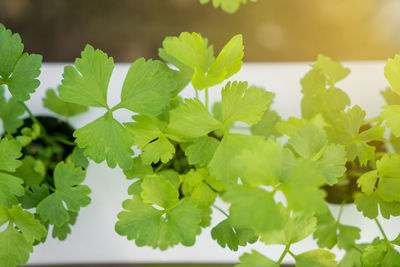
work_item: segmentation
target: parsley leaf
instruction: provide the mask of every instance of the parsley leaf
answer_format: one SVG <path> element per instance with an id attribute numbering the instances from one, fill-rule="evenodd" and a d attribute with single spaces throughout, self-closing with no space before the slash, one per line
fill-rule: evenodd
<path id="1" fill-rule="evenodd" d="M 296 267 L 308 267 L 312 266 L 325 267 L 335 267 L 337 266 L 337 262 L 335 260 L 336 255 L 328 251 L 320 249 L 316 249 L 316 250 L 309 251 L 298 255 L 297 254 L 295 258 L 296 262 Z"/>
<path id="2" fill-rule="evenodd" d="M 276 267 L 277 265 L 275 262 L 258 252 L 254 250 L 253 249 L 251 254 L 247 253 L 245 253 L 239 258 L 240 262 L 241 263 L 234 266 L 236 267 Z"/>
<path id="3" fill-rule="evenodd" d="M 22 54 L 24 47 L 21 41 L 21 38 L 19 34 L 12 34 L 12 32 L 4 27 L 4 25 L 0 24 L 0 63 L 1 61 L 0 70 L 0 75 L 7 78 L 10 76 L 13 71 L 18 60 Z"/>
<path id="4" fill-rule="evenodd" d="M 53 89 L 48 89 L 46 92 L 46 96 L 43 100 L 43 105 L 50 110 L 62 116 L 67 117 L 71 117 L 80 114 L 88 110 L 87 106 L 80 105 L 78 104 L 68 103 L 63 101 L 58 97 Z"/>
<path id="5" fill-rule="evenodd" d="M 185 155 L 187 156 L 189 164 L 193 165 L 197 165 L 201 167 L 206 167 L 211 160 L 214 155 L 217 148 L 220 142 L 216 139 L 212 137 L 207 136 L 203 136 L 195 139 L 184 148 Z"/>
<path id="6" fill-rule="evenodd" d="M 213 117 L 208 111 L 204 105 L 197 99 L 185 99 L 185 103 L 180 105 L 176 108 L 170 111 L 170 122 L 168 126 L 167 132 L 169 135 L 181 137 L 186 138 L 194 138 L 202 136 L 208 134 L 208 133 L 221 127 L 220 122 Z"/>
<path id="7" fill-rule="evenodd" d="M 106 114 L 74 132 L 74 136 L 79 147 L 84 149 L 84 155 L 89 157 L 98 163 L 107 160 L 108 166 L 112 168 L 116 167 L 117 163 L 122 169 L 129 169 L 131 168 L 133 152 L 131 148 L 133 145 L 133 137 L 131 133 L 117 121 L 113 117 L 111 113 L 107 112 Z"/>
<path id="8" fill-rule="evenodd" d="M 172 94 L 176 87 L 176 83 L 169 73 L 168 69 L 163 62 L 155 60 L 156 61 L 150 60 L 146 61 L 144 58 L 140 58 L 133 63 L 129 69 L 122 88 L 121 97 L 121 102 L 118 106 L 121 108 L 125 108 L 144 115 L 155 116 L 160 114 L 165 108 L 170 101 Z"/>
<path id="9" fill-rule="evenodd" d="M 105 53 L 99 50 L 95 50 L 92 46 L 87 45 L 81 54 L 81 58 L 77 58 L 75 61 L 75 67 L 71 66 L 66 66 L 64 70 L 62 84 L 59 88 L 60 96 L 63 101 L 93 107 L 103 107 L 107 108 L 107 91 L 109 82 L 114 66 L 113 59 L 108 57 Z"/>
<path id="10" fill-rule="evenodd" d="M 85 180 L 85 172 L 79 167 L 75 167 L 73 163 L 69 163 L 59 162 L 54 171 L 55 191 L 40 202 L 37 207 L 37 212 L 44 221 L 59 227 L 61 227 L 70 220 L 70 212 L 78 212 L 81 207 L 86 207 L 90 202 L 90 198 L 87 196 L 91 193 L 89 187 L 80 184 Z M 65 208 L 63 203 L 65 203 L 67 208 Z"/>
<path id="11" fill-rule="evenodd" d="M 237 121 L 241 121 L 250 124 L 255 124 L 260 120 L 264 112 L 272 101 L 272 93 L 265 91 L 261 88 L 251 87 L 249 88 L 247 82 L 228 82 L 226 86 L 222 90 L 222 116 L 224 125 Z"/>
<path id="12" fill-rule="evenodd" d="M 396 55 L 393 59 L 391 58 L 388 59 L 384 69 L 384 74 L 390 85 L 396 93 L 400 95 L 400 55 Z"/>
<path id="13" fill-rule="evenodd" d="M 399 119 L 400 115 L 400 105 L 388 105 L 390 106 L 385 106 L 384 105 L 383 110 L 381 113 L 381 117 L 385 120 L 387 120 L 387 126 L 391 129 L 394 136 L 399 137 L 400 135 L 400 123 Z"/>
<path id="14" fill-rule="evenodd" d="M 22 126 L 23 122 L 19 117 L 24 114 L 25 110 L 22 104 L 18 102 L 15 98 L 12 98 L 7 102 L 4 96 L 4 89 L 1 85 L 0 88 L 0 117 L 3 123 L 3 127 L 5 132 L 7 133 L 11 133 L 11 134 L 15 133 L 18 128 Z"/>

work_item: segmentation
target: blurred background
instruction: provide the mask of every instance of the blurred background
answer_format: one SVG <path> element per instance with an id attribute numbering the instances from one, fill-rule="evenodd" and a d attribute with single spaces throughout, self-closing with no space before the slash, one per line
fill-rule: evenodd
<path id="1" fill-rule="evenodd" d="M 201 5 L 198 0 L 0 0 L 0 23 L 21 35 L 27 51 L 44 55 L 44 61 L 74 61 L 87 42 L 105 51 L 117 61 L 124 62 L 133 62 L 137 57 L 158 58 L 158 50 L 165 36 L 178 35 L 181 31 L 199 32 L 209 39 L 209 43 L 214 44 L 216 52 L 235 34 L 242 33 L 245 41 L 245 62 L 270 61 L 313 61 L 319 52 L 339 60 L 382 60 L 392 56 L 400 50 L 400 0 L 262 0 L 242 6 L 238 12 L 232 15 L 213 8 L 211 4 Z"/>

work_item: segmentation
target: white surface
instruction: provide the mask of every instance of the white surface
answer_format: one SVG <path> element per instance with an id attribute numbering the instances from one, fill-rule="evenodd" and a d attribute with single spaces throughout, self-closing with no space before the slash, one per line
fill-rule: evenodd
<path id="1" fill-rule="evenodd" d="M 104 164 L 96 165 L 93 161 L 88 169 L 87 178 L 85 182 L 92 190 L 91 196 L 92 202 L 88 207 L 82 209 L 70 236 L 63 242 L 53 239 L 49 236 L 45 244 L 37 245 L 28 263 L 35 264 L 78 263 L 120 263 L 155 262 L 237 262 L 238 257 L 244 252 L 255 249 L 275 260 L 279 258 L 283 250 L 282 246 L 265 246 L 260 243 L 243 248 L 236 252 L 221 248 L 210 236 L 210 227 L 204 230 L 198 238 L 194 247 L 188 247 L 178 246 L 166 251 L 155 250 L 146 247 L 142 248 L 135 247 L 134 241 L 129 241 L 114 232 L 114 226 L 117 219 L 117 214 L 122 210 L 121 205 L 122 201 L 128 198 L 127 189 L 131 182 L 125 179 L 121 169 L 110 169 Z M 285 119 L 289 116 L 298 116 L 300 112 L 301 89 L 299 81 L 309 69 L 309 63 L 249 63 L 244 65 L 241 71 L 230 80 L 246 80 L 251 84 L 261 86 L 276 94 L 274 107 Z M 348 78 L 338 84 L 338 87 L 344 89 L 350 96 L 353 104 L 357 104 L 367 110 L 367 118 L 377 115 L 384 103 L 378 92 L 387 85 L 383 73 L 384 62 L 360 62 L 344 64 L 353 71 Z M 36 114 L 49 114 L 42 106 L 41 100 L 47 87 L 56 87 L 60 82 L 64 64 L 44 64 L 40 78 L 42 84 L 28 104 Z M 380 235 L 379 231 L 374 222 L 364 218 L 353 205 L 345 206 L 341 222 L 362 227 L 362 241 L 370 241 L 376 236 Z M 109 89 L 109 100 L 110 107 L 118 103 L 122 83 L 129 66 L 125 64 L 117 64 L 112 77 Z M 102 109 L 92 109 L 87 114 L 81 115 L 71 120 L 73 126 L 80 127 L 103 113 Z M 390 238 L 394 238 L 400 225 L 400 219 L 396 218 L 389 221 L 381 219 L 384 228 Z M 314 240 L 310 237 L 304 241 L 294 245 L 292 251 L 298 253 L 317 247 Z M 219 99 L 220 87 L 210 89 L 211 102 Z M 129 121 L 131 113 L 127 112 L 120 112 L 116 117 L 122 121 Z M 214 211 L 212 227 L 224 218 L 218 211 Z M 185 88 L 183 95 L 189 97 L 194 95 L 193 88 Z M 338 206 L 330 206 L 335 216 L 338 211 Z M 335 250 L 339 259 L 343 255 L 342 251 Z M 284 262 L 294 262 L 289 255 Z"/>

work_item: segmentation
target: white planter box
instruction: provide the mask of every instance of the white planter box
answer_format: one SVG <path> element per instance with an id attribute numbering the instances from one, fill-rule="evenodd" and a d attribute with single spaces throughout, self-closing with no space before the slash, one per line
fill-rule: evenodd
<path id="1" fill-rule="evenodd" d="M 128 198 L 127 188 L 133 182 L 126 180 L 120 169 L 109 169 L 104 163 L 99 165 L 91 162 L 85 183 L 92 189 L 91 197 L 92 201 L 89 206 L 81 210 L 76 224 L 72 229 L 72 234 L 63 242 L 53 239 L 49 236 L 45 244 L 37 245 L 28 263 L 35 264 L 95 263 L 140 263 L 151 262 L 155 263 L 180 262 L 200 262 L 235 263 L 243 252 L 249 251 L 253 248 L 277 261 L 283 250 L 283 246 L 265 246 L 260 243 L 243 248 L 236 252 L 221 248 L 211 237 L 210 232 L 211 227 L 204 230 L 198 238 L 194 247 L 188 247 L 178 246 L 166 251 L 154 250 L 148 247 L 140 248 L 136 247 L 133 241 L 129 241 L 115 233 L 114 226 L 117 220 L 117 214 L 122 210 L 121 203 Z M 247 81 L 252 84 L 264 87 L 276 94 L 275 101 L 273 107 L 284 118 L 291 116 L 298 116 L 300 112 L 301 89 L 299 81 L 309 69 L 309 63 L 246 63 L 238 74 L 230 80 L 238 80 Z M 367 111 L 367 118 L 378 114 L 384 101 L 378 92 L 388 86 L 383 74 L 384 62 L 355 62 L 343 64 L 352 70 L 350 76 L 337 85 L 350 95 L 353 105 L 357 104 Z M 51 113 L 43 108 L 41 99 L 45 96 L 45 90 L 49 87 L 55 88 L 61 81 L 64 64 L 45 63 L 42 69 L 42 73 L 40 77 L 41 85 L 28 104 L 37 116 Z M 354 205 L 347 205 L 344 210 L 342 218 L 343 223 L 362 227 L 361 241 L 369 242 L 376 236 L 381 235 L 374 221 L 365 218 L 357 211 Z M 110 105 L 118 103 L 123 80 L 130 64 L 116 64 L 109 90 Z M 101 109 L 92 109 L 87 113 L 74 118 L 69 122 L 75 127 L 80 127 L 105 112 Z M 380 219 L 389 238 L 394 238 L 398 233 L 400 222 L 400 217 L 388 221 Z M 294 245 L 292 251 L 298 253 L 317 247 L 315 241 L 310 237 L 303 241 Z M 220 99 L 220 87 L 210 89 L 211 102 Z M 132 113 L 128 112 L 118 112 L 115 117 L 124 121 L 129 121 Z M 221 221 L 224 217 L 217 211 L 213 213 L 212 227 Z M 183 92 L 183 96 L 191 97 L 195 94 L 192 88 L 186 88 Z M 338 213 L 339 206 L 331 205 L 334 215 Z M 343 251 L 335 250 L 339 260 L 343 255 Z M 289 263 L 294 262 L 289 255 L 284 262 Z"/>

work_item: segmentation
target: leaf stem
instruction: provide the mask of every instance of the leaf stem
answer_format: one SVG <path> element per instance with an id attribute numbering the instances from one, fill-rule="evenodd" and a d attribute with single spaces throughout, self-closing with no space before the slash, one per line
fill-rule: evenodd
<path id="1" fill-rule="evenodd" d="M 211 206 L 218 210 L 227 217 L 229 217 L 229 216 L 224 210 L 219 207 L 215 205 L 213 205 Z"/>
<path id="2" fill-rule="evenodd" d="M 120 105 L 122 104 L 120 103 L 110 109 L 108 110 L 111 112 L 115 111 L 121 108 Z"/>
<path id="3" fill-rule="evenodd" d="M 384 239 L 385 239 L 385 241 L 389 242 L 389 241 L 382 227 L 377 218 L 374 219 L 379 229 L 382 234 Z"/>
<path id="4" fill-rule="evenodd" d="M 208 88 L 206 88 L 205 91 L 205 104 L 208 111 L 209 109 L 209 99 Z"/>
<path id="5" fill-rule="evenodd" d="M 47 135 L 47 133 L 46 129 L 40 122 L 33 114 L 29 108 L 24 102 L 20 101 L 20 102 L 29 115 L 29 116 L 33 123 L 34 123 L 38 124 L 41 130 L 40 133 L 40 135 L 45 136 Z"/>
<path id="6" fill-rule="evenodd" d="M 195 93 L 195 98 L 198 99 L 199 99 L 199 94 L 197 89 L 194 89 Z"/>
<path id="7" fill-rule="evenodd" d="M 294 259 L 296 256 L 293 252 L 292 253 L 289 249 L 288 252 Z"/>
<path id="8" fill-rule="evenodd" d="M 284 258 L 288 252 L 291 253 L 289 252 L 290 244 L 287 244 L 284 251 L 283 252 L 277 263 L 277 266 L 280 266 Z"/>
<path id="9" fill-rule="evenodd" d="M 337 223 L 339 223 L 343 212 L 344 206 L 346 202 L 347 201 L 343 201 L 341 204 L 337 219 L 337 221 L 336 219 Z"/>
<path id="10" fill-rule="evenodd" d="M 76 146 L 76 143 L 70 141 L 65 139 L 65 138 L 60 137 L 56 136 L 52 136 L 51 138 L 52 138 L 56 141 L 63 144 L 72 146 Z"/>

